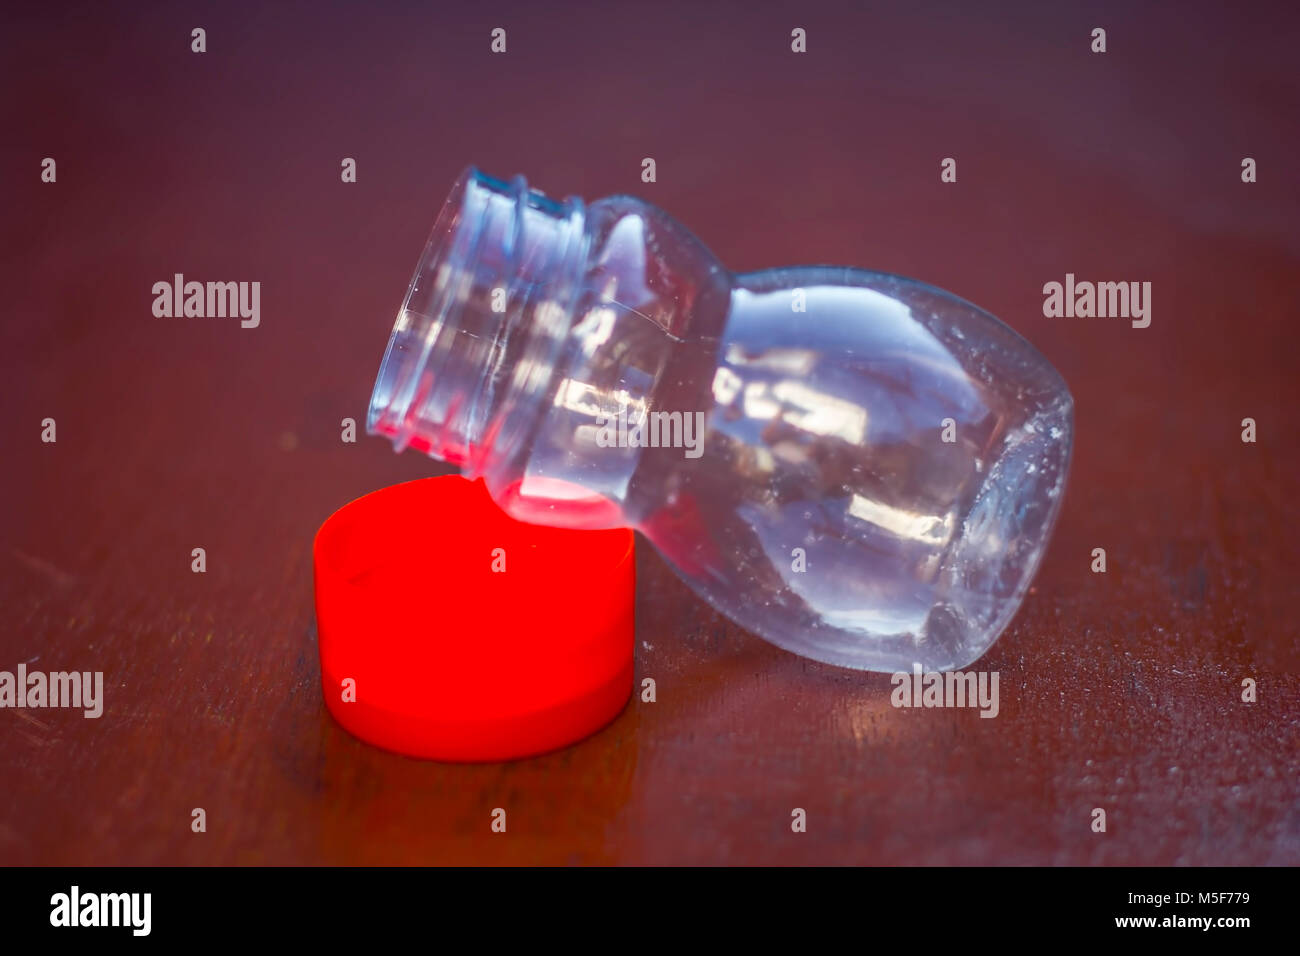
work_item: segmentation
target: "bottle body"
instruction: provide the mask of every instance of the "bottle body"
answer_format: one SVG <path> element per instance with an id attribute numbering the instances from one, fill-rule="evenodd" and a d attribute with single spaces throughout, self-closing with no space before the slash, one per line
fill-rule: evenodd
<path id="1" fill-rule="evenodd" d="M 1041 355 L 997 319 L 941 290 L 893 275 L 815 266 L 733 276 L 686 230 L 653 206 L 627 197 L 547 206 L 519 182 L 509 186 L 470 171 L 457 188 L 496 197 L 500 223 L 454 192 L 421 263 L 389 348 L 372 403 L 370 430 L 445 458 L 484 478 L 498 503 L 522 520 L 575 527 L 631 526 L 642 532 L 695 591 L 740 625 L 791 651 L 841 666 L 882 671 L 961 668 L 981 656 L 1014 615 L 1045 549 L 1063 494 L 1072 436 L 1072 403 L 1066 385 Z M 431 303 L 420 299 L 420 282 L 441 290 Z M 483 231 L 471 256 L 466 232 Z"/>

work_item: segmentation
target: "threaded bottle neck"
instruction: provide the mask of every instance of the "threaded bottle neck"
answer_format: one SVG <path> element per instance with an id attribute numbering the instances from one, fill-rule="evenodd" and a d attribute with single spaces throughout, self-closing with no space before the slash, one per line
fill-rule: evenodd
<path id="1" fill-rule="evenodd" d="M 555 364 L 571 325 L 588 253 L 584 206 L 577 197 L 558 202 L 528 188 L 522 176 L 506 183 L 469 168 L 462 174 L 443 208 L 422 255 L 391 336 L 370 403 L 367 431 L 389 438 L 399 451 L 409 446 L 459 467 L 472 478 L 515 454 L 545 404 Z"/>

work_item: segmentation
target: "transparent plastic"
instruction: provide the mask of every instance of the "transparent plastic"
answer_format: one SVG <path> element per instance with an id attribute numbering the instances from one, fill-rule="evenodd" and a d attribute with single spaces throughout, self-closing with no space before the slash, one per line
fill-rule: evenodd
<path id="1" fill-rule="evenodd" d="M 468 477 L 482 477 L 497 503 L 521 521 L 576 528 L 632 527 L 645 535 L 691 588 L 734 622 L 790 651 L 836 665 L 873 671 L 952 670 L 971 664 L 987 650 L 1016 613 L 1043 554 L 1063 497 L 1072 439 L 1072 398 L 1062 378 L 1032 346 L 993 316 L 938 288 L 898 276 L 840 267 L 784 268 L 734 276 L 690 233 L 661 210 L 632 197 L 554 202 L 517 179 L 507 183 L 469 169 L 460 177 L 433 229 L 391 336 L 369 408 L 368 430 L 459 466 Z"/>

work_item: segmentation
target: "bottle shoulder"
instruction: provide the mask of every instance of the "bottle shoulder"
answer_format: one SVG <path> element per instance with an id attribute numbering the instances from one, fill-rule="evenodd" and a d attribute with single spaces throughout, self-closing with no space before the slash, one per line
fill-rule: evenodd
<path id="1" fill-rule="evenodd" d="M 682 224 L 652 204 L 631 196 L 619 195 L 599 200 L 587 208 L 588 251 L 584 306 L 606 306 L 634 313 L 676 339 L 715 334 L 727 310 L 733 278 L 711 251 Z"/>

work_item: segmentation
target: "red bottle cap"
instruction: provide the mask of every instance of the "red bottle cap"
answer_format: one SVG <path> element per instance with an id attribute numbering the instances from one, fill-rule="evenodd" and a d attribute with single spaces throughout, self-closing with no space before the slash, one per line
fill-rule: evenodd
<path id="1" fill-rule="evenodd" d="M 413 481 L 373 492 L 342 507 L 321 526 L 314 543 L 315 590 L 322 683 L 327 708 L 346 729 L 372 744 L 413 756 L 456 761 L 494 761 L 528 756 L 568 745 L 600 729 L 622 711 L 632 690 L 635 562 L 631 530 L 578 531 L 521 523 L 493 503 L 482 482 L 447 476 Z"/>

